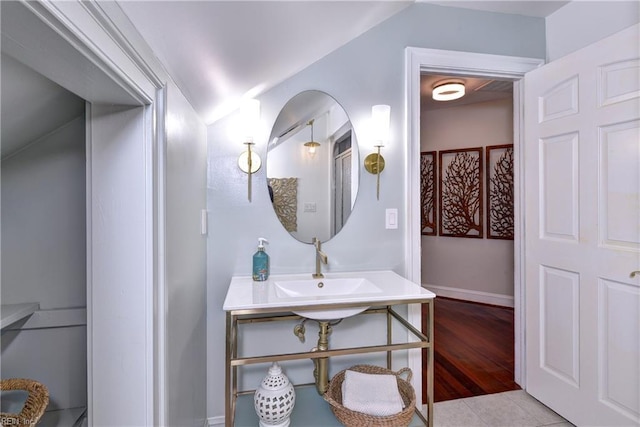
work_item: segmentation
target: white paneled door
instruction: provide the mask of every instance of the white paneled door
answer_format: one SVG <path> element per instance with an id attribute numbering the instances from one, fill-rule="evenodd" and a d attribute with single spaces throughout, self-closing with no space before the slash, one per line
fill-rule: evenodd
<path id="1" fill-rule="evenodd" d="M 632 276 L 632 272 L 640 269 L 640 27 L 637 25 L 529 73 L 525 77 L 525 144 L 526 266 L 526 387 L 528 392 L 576 425 L 603 426 L 640 426 L 640 275 Z"/>

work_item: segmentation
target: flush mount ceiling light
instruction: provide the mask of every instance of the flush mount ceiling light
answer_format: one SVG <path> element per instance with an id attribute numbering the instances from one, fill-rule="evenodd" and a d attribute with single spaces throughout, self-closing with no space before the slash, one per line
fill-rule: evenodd
<path id="1" fill-rule="evenodd" d="M 434 87 L 432 93 L 432 98 L 437 101 L 449 101 L 461 98 L 465 95 L 465 87 L 463 83 L 453 82 L 446 82 L 448 83 L 439 84 Z"/>

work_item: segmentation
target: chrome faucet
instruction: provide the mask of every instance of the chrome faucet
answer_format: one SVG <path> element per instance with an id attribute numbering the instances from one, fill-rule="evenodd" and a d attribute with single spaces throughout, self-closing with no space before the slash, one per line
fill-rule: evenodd
<path id="1" fill-rule="evenodd" d="M 316 271 L 312 275 L 313 278 L 323 278 L 324 276 L 321 271 L 321 263 L 328 265 L 328 258 L 325 253 L 321 251 L 321 241 L 315 237 L 311 240 L 315 248 L 316 256 Z"/>

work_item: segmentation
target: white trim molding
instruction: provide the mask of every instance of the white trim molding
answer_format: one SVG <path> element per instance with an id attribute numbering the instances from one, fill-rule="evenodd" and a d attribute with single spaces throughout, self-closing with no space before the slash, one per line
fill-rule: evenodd
<path id="1" fill-rule="evenodd" d="M 405 181 L 407 186 L 405 228 L 406 277 L 416 283 L 421 283 L 420 175 L 420 74 L 432 72 L 441 74 L 472 76 L 506 79 L 516 82 L 514 89 L 514 145 L 521 144 L 522 91 L 517 81 L 523 78 L 526 73 L 543 65 L 543 59 L 455 51 L 409 47 L 405 48 L 405 83 L 406 121 L 405 136 L 406 140 L 405 169 L 407 174 Z M 521 275 L 521 267 L 524 257 L 524 237 L 522 227 L 516 227 L 516 235 L 514 241 L 514 292 L 516 296 L 514 303 L 516 322 L 516 345 L 515 380 L 524 388 L 524 380 L 522 374 L 524 366 L 524 324 L 518 321 L 523 315 L 524 308 L 523 297 L 524 281 Z M 409 351 L 409 367 L 413 370 L 416 377 L 422 379 L 421 352 Z M 515 182 L 516 198 L 515 215 L 520 221 L 524 221 L 522 205 L 524 201 L 519 190 L 519 183 Z M 413 324 L 420 324 L 420 313 L 410 308 L 409 321 Z M 421 394 L 417 391 L 422 386 L 414 384 L 418 398 Z"/>
<path id="2" fill-rule="evenodd" d="M 225 417 L 223 416 L 218 416 L 214 417 L 209 417 L 209 418 L 205 420 L 205 426 L 203 427 L 220 427 L 225 425 Z"/>
<path id="3" fill-rule="evenodd" d="M 514 298 L 513 296 L 466 289 L 446 286 L 441 286 L 426 284 L 422 284 L 422 287 L 435 293 L 439 297 L 453 298 L 460 300 L 480 303 L 512 308 L 514 307 Z"/>
<path id="4" fill-rule="evenodd" d="M 87 299 L 86 315 L 88 348 L 88 424 L 104 424 L 105 419 L 118 423 L 109 410 L 120 402 L 136 411 L 122 412 L 143 425 L 157 425 L 161 420 L 154 405 L 156 387 L 166 387 L 157 371 L 159 361 L 154 354 L 165 350 L 160 347 L 155 348 L 154 326 L 162 311 L 156 311 L 155 295 L 159 265 L 156 251 L 159 232 L 156 228 L 157 203 L 154 171 L 157 159 L 154 109 L 157 91 L 168 77 L 155 56 L 117 5 L 77 1 L 60 2 L 22 0 L 3 4 L 3 17 L 12 16 L 2 28 L 3 50 L 43 75 L 86 100 L 87 180 Z M 101 203 L 115 205 L 122 200 L 115 197 L 117 190 L 133 180 L 136 184 L 135 190 L 121 192 L 136 201 L 136 206 L 121 210 L 113 209 L 108 220 L 94 220 L 103 211 L 95 208 Z M 130 262 L 132 258 L 105 247 L 111 242 L 117 242 L 123 226 L 133 224 L 136 234 L 126 236 L 134 244 L 129 246 L 139 259 L 136 263 Z M 136 386 L 141 392 L 117 395 L 107 384 L 131 379 L 121 377 L 135 371 L 139 380 Z M 103 347 L 121 348 L 127 339 L 135 343 L 138 349 L 125 359 L 111 360 Z M 115 137 L 108 127 L 118 125 L 100 113 L 109 113 L 110 117 L 129 119 L 127 128 Z M 121 167 L 107 168 L 115 153 L 121 156 Z M 121 294 L 114 290 L 114 283 L 124 289 Z M 118 151 L 115 143 L 128 150 Z M 128 336 L 118 335 L 118 331 L 128 332 Z M 135 286 L 127 286 L 129 281 L 135 281 Z M 69 312 L 72 317 L 80 312 Z M 114 298 L 104 298 L 105 293 Z"/>

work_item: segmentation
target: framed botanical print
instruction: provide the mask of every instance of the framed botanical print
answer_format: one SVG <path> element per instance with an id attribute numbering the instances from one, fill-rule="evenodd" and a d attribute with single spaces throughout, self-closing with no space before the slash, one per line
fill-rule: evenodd
<path id="1" fill-rule="evenodd" d="M 436 218 L 436 204 L 437 184 L 436 180 L 437 168 L 437 157 L 435 151 L 421 152 L 420 170 L 421 169 L 421 235 L 437 235 Z"/>
<path id="2" fill-rule="evenodd" d="M 477 238 L 483 238 L 483 147 L 458 149 L 439 151 L 439 234 L 443 236 Z"/>
<path id="3" fill-rule="evenodd" d="M 512 240 L 514 237 L 514 203 L 513 144 L 502 145 L 486 146 L 487 216 L 486 220 L 487 234 L 487 238 L 492 239 L 503 239 Z"/>

